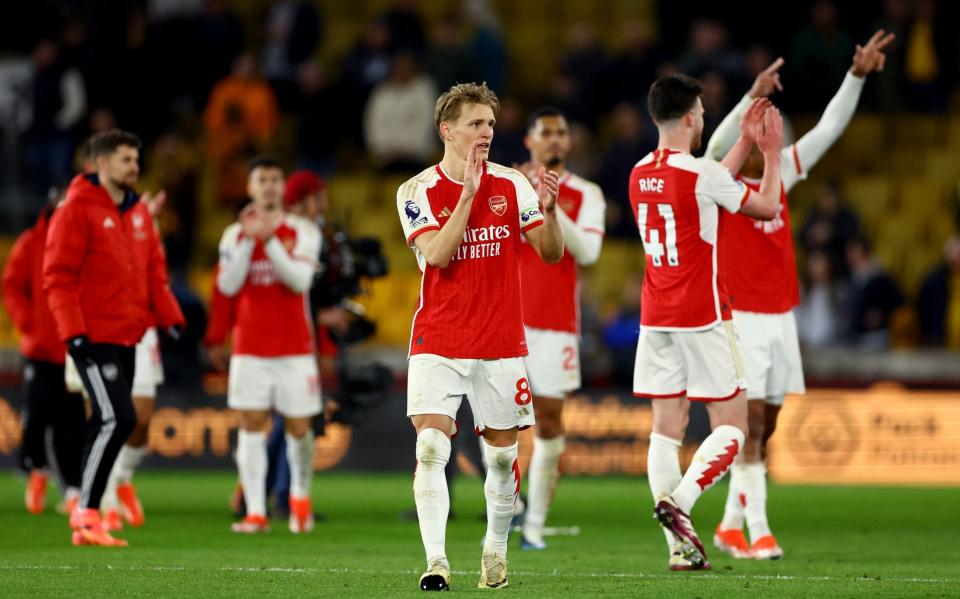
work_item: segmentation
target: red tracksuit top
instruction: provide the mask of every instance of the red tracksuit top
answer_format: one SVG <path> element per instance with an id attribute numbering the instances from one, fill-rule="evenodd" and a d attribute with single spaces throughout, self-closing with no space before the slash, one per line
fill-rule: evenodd
<path id="1" fill-rule="evenodd" d="M 58 335 L 55 322 L 43 292 L 42 281 L 42 270 L 46 235 L 52 210 L 43 211 L 33 227 L 23 232 L 13 246 L 3 273 L 3 299 L 7 310 L 20 335 L 20 349 L 25 358 L 63 365 L 65 358 L 65 345 Z"/>
<path id="2" fill-rule="evenodd" d="M 165 256 L 148 207 L 131 192 L 120 207 L 116 205 L 94 175 L 78 175 L 71 183 L 65 200 L 52 218 L 47 238 L 43 269 L 43 286 L 62 341 L 84 333 L 93 342 L 134 347 L 149 326 L 167 327 L 184 324 L 184 317 L 169 287 Z"/>

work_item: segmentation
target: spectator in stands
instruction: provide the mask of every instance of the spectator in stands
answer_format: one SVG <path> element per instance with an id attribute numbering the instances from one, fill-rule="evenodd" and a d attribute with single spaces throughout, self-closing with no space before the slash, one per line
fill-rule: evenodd
<path id="1" fill-rule="evenodd" d="M 508 60 L 506 48 L 500 30 L 500 25 L 496 12 L 487 0 L 463 0 L 464 15 L 472 29 L 469 45 L 470 55 L 474 58 L 472 79 L 476 81 L 485 81 L 492 90 L 502 95 L 507 76 L 507 68 Z"/>
<path id="2" fill-rule="evenodd" d="M 250 54 L 242 54 L 235 62 L 231 74 L 214 86 L 203 116 L 209 155 L 218 176 L 218 198 L 228 203 L 240 203 L 246 200 L 247 160 L 256 152 L 265 148 L 279 125 L 279 112 L 275 95 L 270 87 L 258 74 L 256 59 Z"/>
<path id="3" fill-rule="evenodd" d="M 886 52 L 886 61 L 883 71 L 871 75 L 876 83 L 878 108 L 890 112 L 900 111 L 902 105 L 901 91 L 903 87 L 904 67 L 904 49 L 903 40 L 907 39 L 906 31 L 910 24 L 910 8 L 907 0 L 883 0 L 883 14 L 871 30 L 877 30 L 882 29 L 895 35 L 895 39 Z"/>
<path id="4" fill-rule="evenodd" d="M 566 110 L 567 116 L 572 120 L 582 122 L 596 132 L 597 120 L 600 112 L 607 104 L 606 84 L 611 62 L 600 42 L 595 26 L 590 22 L 581 22 L 574 25 L 570 33 L 570 46 L 560 65 L 560 70 L 572 83 L 571 97 L 575 99 L 575 106 L 567 106 L 576 110 Z"/>
<path id="5" fill-rule="evenodd" d="M 614 318 L 605 325 L 603 332 L 604 341 L 611 352 L 611 381 L 616 385 L 623 387 L 632 387 L 635 365 L 635 356 L 637 343 L 639 338 L 642 286 L 642 274 L 632 274 L 626 279 L 620 308 Z"/>
<path id="6" fill-rule="evenodd" d="M 391 51 L 395 53 L 403 51 L 407 51 L 419 55 L 426 47 L 426 36 L 418 0 L 394 0 L 391 7 L 384 13 L 382 18 L 390 31 Z"/>
<path id="7" fill-rule="evenodd" d="M 629 199 L 627 182 L 630 174 L 639 157 L 643 156 L 656 147 L 657 140 L 652 129 L 645 120 L 645 116 L 637 109 L 637 104 L 630 102 L 621 102 L 613 107 L 613 139 L 602 158 L 598 182 L 601 186 L 607 199 L 606 230 L 608 236 L 634 239 L 637 234 L 637 227 L 633 220 Z"/>
<path id="8" fill-rule="evenodd" d="M 826 253 L 816 249 L 807 256 L 805 286 L 800 305 L 796 309 L 797 328 L 801 344 L 808 349 L 816 349 L 839 345 L 842 341 L 847 326 L 843 319 L 844 287 L 838 284 L 833 275 L 831 257 Z"/>
<path id="9" fill-rule="evenodd" d="M 363 111 L 374 88 L 389 76 L 392 57 L 390 49 L 390 29 L 382 19 L 377 19 L 367 25 L 362 36 L 352 48 L 344 60 L 342 71 L 343 100 L 340 113 L 343 117 L 348 137 L 358 143 L 362 141 L 362 128 L 361 124 Z"/>
<path id="10" fill-rule="evenodd" d="M 311 58 L 321 39 L 321 21 L 315 2 L 300 0 L 282 0 L 272 2 L 266 21 L 265 42 L 262 56 L 263 74 L 275 91 L 282 109 L 286 111 L 295 106 L 297 98 L 297 73 L 299 66 Z"/>
<path id="11" fill-rule="evenodd" d="M 243 24 L 231 8 L 232 3 L 227 0 L 206 0 L 204 13 L 196 22 L 198 33 L 198 48 L 203 60 L 194 62 L 193 67 L 201 71 L 198 77 L 199 84 L 196 94 L 200 101 L 197 105 L 202 105 L 215 83 L 228 75 L 235 60 L 243 51 L 245 33 Z"/>
<path id="12" fill-rule="evenodd" d="M 797 97 L 798 108 L 811 110 L 818 109 L 828 103 L 845 75 L 855 49 L 850 35 L 840 27 L 837 18 L 837 8 L 831 0 L 818 0 L 813 6 L 811 12 L 811 23 L 799 31 L 793 41 L 790 55 L 787 66 L 797 83 L 795 96 L 791 92 L 791 97 Z"/>
<path id="13" fill-rule="evenodd" d="M 869 351 L 889 349 L 890 343 L 889 329 L 893 312 L 905 302 L 903 295 L 895 280 L 882 268 L 872 255 L 868 241 L 862 237 L 856 237 L 847 243 L 846 254 L 850 275 L 848 290 L 848 313 L 850 321 L 850 340 L 856 348 Z"/>
<path id="14" fill-rule="evenodd" d="M 401 52 L 394 59 L 389 78 L 378 86 L 372 94 L 364 114 L 364 138 L 373 163 L 378 169 L 391 172 L 408 172 L 421 170 L 432 158 L 437 148 L 438 138 L 434 127 L 433 112 L 437 92 L 432 81 L 420 72 L 414 56 L 407 52 Z"/>
<path id="15" fill-rule="evenodd" d="M 946 108 L 948 86 L 956 82 L 957 48 L 956 20 L 940 14 L 940 5 L 934 0 L 918 0 L 915 4 L 916 11 L 912 22 L 906 30 L 903 44 L 904 50 L 904 94 L 907 107 L 916 111 L 941 111 Z"/>
<path id="16" fill-rule="evenodd" d="M 492 144 L 489 154 L 489 160 L 495 163 L 507 166 L 524 163 L 529 159 L 530 151 L 526 148 L 524 140 L 527 134 L 527 125 L 522 107 L 514 98 L 508 96 L 501 100 L 501 107 L 496 117 L 495 139 L 496 143 Z"/>
<path id="17" fill-rule="evenodd" d="M 471 75 L 472 68 L 470 53 L 462 38 L 463 23 L 458 13 L 449 13 L 442 18 L 432 31 L 431 43 L 425 54 L 425 68 L 439 90 L 445 90 L 457 83 L 470 81 L 474 79 Z"/>
<path id="18" fill-rule="evenodd" d="M 702 135 L 708 140 L 729 110 L 730 106 L 727 81 L 724 75 L 718 71 L 709 71 L 702 76 L 700 80 L 703 86 L 703 91 L 701 97 L 704 109 L 704 123 Z"/>
<path id="19" fill-rule="evenodd" d="M 943 262 L 927 275 L 922 284 L 917 304 L 923 343 L 928 345 L 945 346 L 952 351 L 960 351 L 960 238 L 954 236 L 946 242 L 943 252 Z"/>
<path id="20" fill-rule="evenodd" d="M 802 246 L 808 252 L 823 251 L 830 257 L 833 275 L 844 280 L 849 273 L 846 261 L 846 250 L 848 243 L 860 233 L 860 222 L 856 214 L 842 201 L 839 188 L 835 182 L 825 182 L 821 185 L 817 203 L 809 212 L 800 234 Z"/>
<path id="21" fill-rule="evenodd" d="M 638 20 L 628 20 L 623 25 L 621 31 L 621 51 L 614 59 L 610 71 L 613 103 L 624 102 L 640 103 L 644 101 L 650 86 L 655 78 L 656 66 L 660 60 L 660 53 L 655 46 L 650 26 L 646 22 Z"/>
<path id="22" fill-rule="evenodd" d="M 73 140 L 74 128 L 81 123 L 87 112 L 86 92 L 83 77 L 78 69 L 65 66 L 59 57 L 59 46 L 51 40 L 43 40 L 38 43 L 33 52 L 33 72 L 30 92 L 31 120 L 23 138 L 23 150 L 29 179 L 33 184 L 37 200 L 29 211 L 33 217 L 39 212 L 51 187 L 68 182 L 72 176 Z"/>
<path id="23" fill-rule="evenodd" d="M 678 60 L 678 66 L 682 72 L 698 78 L 709 72 L 717 72 L 728 78 L 739 78 L 743 76 L 744 67 L 742 55 L 729 45 L 729 32 L 725 26 L 718 22 L 708 19 L 697 19 L 691 25 L 688 46 Z"/>
<path id="24" fill-rule="evenodd" d="M 327 175 L 333 170 L 335 153 L 344 131 L 344 124 L 335 119 L 331 119 L 331 115 L 338 113 L 337 95 L 329 80 L 327 72 L 318 62 L 311 61 L 304 64 L 299 68 L 298 75 L 300 97 L 299 122 L 296 129 L 297 143 L 297 160 L 300 167 Z"/>

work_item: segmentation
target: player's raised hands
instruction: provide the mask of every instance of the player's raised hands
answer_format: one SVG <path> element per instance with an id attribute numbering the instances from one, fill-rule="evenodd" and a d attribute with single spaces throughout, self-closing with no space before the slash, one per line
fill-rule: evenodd
<path id="1" fill-rule="evenodd" d="M 258 214 L 256 207 L 251 203 L 244 208 L 240 213 L 238 218 L 241 226 L 242 231 L 244 236 L 250 238 L 255 238 L 259 237 L 259 233 L 261 226 L 261 220 Z"/>
<path id="2" fill-rule="evenodd" d="M 146 203 L 150 215 L 155 218 L 158 216 L 164 205 L 166 200 L 166 194 L 164 190 L 160 190 L 156 195 L 151 195 L 150 192 L 145 192 L 140 196 L 140 200 Z"/>
<path id="3" fill-rule="evenodd" d="M 740 122 L 741 134 L 744 138 L 755 143 L 763 131 L 765 112 L 772 107 L 772 103 L 766 98 L 761 97 L 753 100 L 743 115 Z"/>
<path id="4" fill-rule="evenodd" d="M 477 148 L 481 141 L 477 140 L 469 148 L 466 161 L 463 180 L 463 194 L 468 197 L 472 198 L 478 190 L 482 174 L 483 166 L 483 161 L 479 158 Z"/>
<path id="5" fill-rule="evenodd" d="M 887 33 L 882 29 L 876 32 L 865 45 L 856 45 L 856 49 L 851 69 L 851 73 L 858 77 L 864 77 L 869 74 L 876 71 L 883 71 L 885 64 L 885 57 L 884 50 L 888 48 L 895 39 L 894 33 Z"/>
<path id="6" fill-rule="evenodd" d="M 756 141 L 759 148 L 764 155 L 773 154 L 779 154 L 783 146 L 783 120 L 779 110 L 770 105 L 764 112 L 763 121 L 763 128 L 762 132 Z"/>
<path id="7" fill-rule="evenodd" d="M 785 61 L 782 57 L 778 57 L 775 61 L 757 76 L 752 86 L 748 92 L 748 96 L 755 99 L 760 98 L 764 98 L 770 95 L 775 91 L 782 91 L 783 89 L 780 79 L 779 70 L 783 65 Z"/>
<path id="8" fill-rule="evenodd" d="M 552 170 L 547 171 L 544 167 L 540 167 L 537 176 L 538 181 L 537 190 L 537 194 L 544 213 L 552 213 L 555 211 L 559 190 L 559 177 L 558 173 Z"/>

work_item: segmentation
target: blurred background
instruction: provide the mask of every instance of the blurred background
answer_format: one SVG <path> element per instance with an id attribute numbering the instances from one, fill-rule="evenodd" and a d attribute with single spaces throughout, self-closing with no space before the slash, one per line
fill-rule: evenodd
<path id="1" fill-rule="evenodd" d="M 584 390 L 568 406 L 569 473 L 643 472 L 649 423 L 649 406 L 629 396 L 639 320 L 643 254 L 626 196 L 631 166 L 656 145 L 656 132 L 643 107 L 647 88 L 658 75 L 680 71 L 702 79 L 706 112 L 705 141 L 763 68 L 782 55 L 784 92 L 772 97 L 787 115 L 794 139 L 813 126 L 850 67 L 855 46 L 881 27 L 898 35 L 883 72 L 869 77 L 857 113 L 843 137 L 791 194 L 802 302 L 797 312 L 810 394 L 782 428 L 781 442 L 813 458 L 789 467 L 829 480 L 879 475 L 867 438 L 927 430 L 942 453 L 889 458 L 895 467 L 945 460 L 960 471 L 960 417 L 942 422 L 943 414 L 960 414 L 960 215 L 960 5 L 934 0 L 891 0 L 868 2 L 673 2 L 649 0 L 313 0 L 281 1 L 243 0 L 36 0 L 19 4 L 0 26 L 0 265 L 15 239 L 78 170 L 78 147 L 89 134 L 116 126 L 143 137 L 141 190 L 168 192 L 161 223 L 174 289 L 189 319 L 188 335 L 177 344 L 164 343 L 166 378 L 151 439 L 156 465 L 227 465 L 234 422 L 224 406 L 225 380 L 203 347 L 218 239 L 245 202 L 246 161 L 258 152 L 278 155 L 289 169 L 310 169 L 325 178 L 329 205 L 326 221 L 347 239 L 376 238 L 380 248 L 344 240 L 361 257 L 383 253 L 390 271 L 359 270 L 344 299 L 358 304 L 374 327 L 341 341 L 324 389 L 358 410 L 318 439 L 317 464 L 323 468 L 411 468 L 412 450 L 399 455 L 382 448 L 413 441 L 403 413 L 406 346 L 421 279 L 412 253 L 405 245 L 395 209 L 396 188 L 406 179 L 439 159 L 442 149 L 434 132 L 433 107 L 437 94 L 458 81 L 486 81 L 502 98 L 491 159 L 507 166 L 528 159 L 523 143 L 527 113 L 545 102 L 565 110 L 573 128 L 569 169 L 600 184 L 607 199 L 607 237 L 599 262 L 582 276 Z M 15 331 L 0 309 L 0 460 L 10 464 L 17 445 L 20 365 Z M 823 456 L 838 456 L 829 472 L 811 474 Z M 695 417 L 690 435 L 704 431 L 702 414 Z M 851 471 L 864 458 L 864 474 Z"/>

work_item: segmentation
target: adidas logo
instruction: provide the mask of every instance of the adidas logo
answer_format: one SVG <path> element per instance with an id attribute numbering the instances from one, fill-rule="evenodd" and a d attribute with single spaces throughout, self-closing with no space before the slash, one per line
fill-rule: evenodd
<path id="1" fill-rule="evenodd" d="M 450 210 L 446 207 L 444 207 L 440 212 L 440 216 L 444 217 L 448 217 L 452 216 L 452 214 Z"/>
<path id="2" fill-rule="evenodd" d="M 114 228 L 116 225 L 113 219 L 109 216 L 108 216 L 104 219 L 103 224 L 103 228 Z"/>

